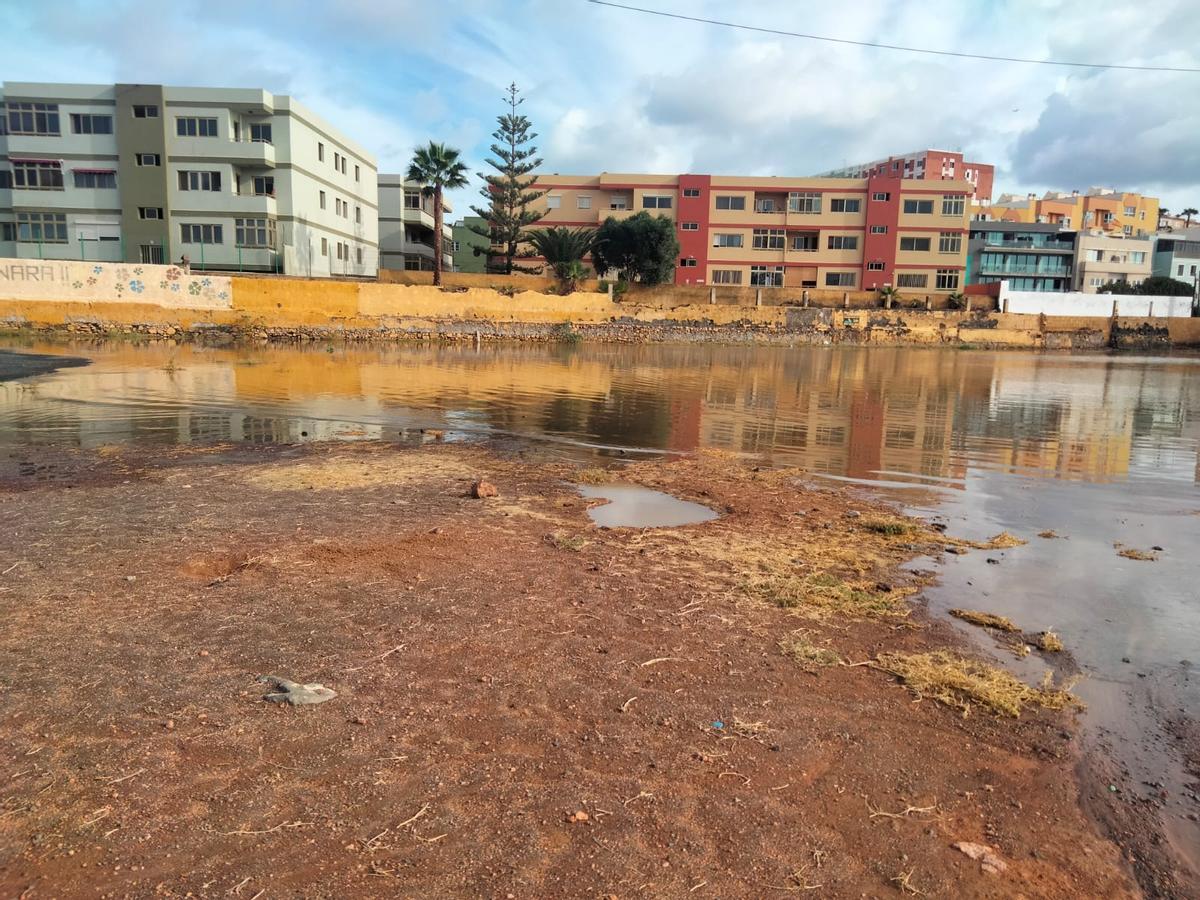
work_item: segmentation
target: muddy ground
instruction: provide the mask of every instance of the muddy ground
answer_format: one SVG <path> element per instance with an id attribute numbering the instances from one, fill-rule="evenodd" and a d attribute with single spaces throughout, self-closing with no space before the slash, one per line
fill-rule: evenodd
<path id="1" fill-rule="evenodd" d="M 501 447 L 357 445 L 121 451 L 12 454 L 0 467 L 0 897 L 777 897 L 1117 897 L 1137 894 L 1120 854 L 1080 811 L 1071 711 L 1027 710 L 1017 719 L 920 700 L 893 676 L 870 665 L 802 665 L 779 648 L 798 637 L 849 662 L 954 645 L 951 629 L 925 619 L 920 604 L 921 576 L 897 568 L 938 543 L 928 528 L 891 535 L 866 526 L 894 515 L 843 492 L 806 486 L 795 472 L 761 472 L 723 455 L 633 465 L 622 477 L 710 505 L 723 515 L 714 522 L 665 530 L 595 528 L 564 464 L 531 461 Z M 840 610 L 778 607 L 760 587 L 782 572 L 857 585 L 872 598 L 907 597 L 913 614 L 856 619 Z M 263 674 L 325 684 L 339 695 L 324 705 L 294 708 L 263 702 Z M 951 845 L 965 840 L 994 847 L 1006 870 L 991 874 Z M 481 474 L 498 486 L 498 498 L 471 500 L 467 488 Z"/>

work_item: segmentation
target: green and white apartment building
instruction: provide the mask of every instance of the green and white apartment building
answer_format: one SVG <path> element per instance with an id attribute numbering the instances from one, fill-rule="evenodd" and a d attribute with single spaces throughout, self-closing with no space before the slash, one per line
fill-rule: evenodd
<path id="1" fill-rule="evenodd" d="M 305 276 L 375 276 L 379 266 L 377 168 L 374 156 L 290 98 L 254 89 L 182 88 L 134 84 L 96 85 L 3 82 L 0 103 L 0 257 L 166 263 L 188 257 L 194 268 L 284 273 Z"/>

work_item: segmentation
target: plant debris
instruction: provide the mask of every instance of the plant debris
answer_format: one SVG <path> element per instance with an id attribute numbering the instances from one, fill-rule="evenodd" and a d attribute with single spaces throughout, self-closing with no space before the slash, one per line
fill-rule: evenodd
<path id="1" fill-rule="evenodd" d="M 943 650 L 914 654 L 893 653 L 880 655 L 876 661 L 879 667 L 899 677 L 919 697 L 928 697 L 963 711 L 965 717 L 976 704 L 997 713 L 1017 718 L 1025 706 L 1030 705 L 1051 709 L 1059 709 L 1080 703 L 1067 689 L 1051 687 L 1048 679 L 1040 687 L 1031 687 L 1007 672 L 982 662 L 965 658 Z"/>
<path id="2" fill-rule="evenodd" d="M 996 629 L 1005 632 L 1013 633 L 1022 631 L 1016 624 L 1006 617 L 981 611 L 954 608 L 949 610 L 950 615 L 981 627 Z"/>
<path id="3" fill-rule="evenodd" d="M 1046 652 L 1062 652 L 1065 648 L 1063 643 L 1057 634 L 1049 630 L 1040 633 L 1037 639 L 1037 646 L 1042 650 Z"/>
<path id="4" fill-rule="evenodd" d="M 802 629 L 793 632 L 778 643 L 783 653 L 793 659 L 807 672 L 814 672 L 821 668 L 837 665 L 843 662 L 842 657 L 833 649 L 815 644 L 809 638 L 810 631 Z"/>
<path id="5" fill-rule="evenodd" d="M 888 536 L 897 536 L 909 533 L 914 527 L 909 523 L 892 519 L 866 519 L 862 524 L 864 528 L 872 532 Z"/>
<path id="6" fill-rule="evenodd" d="M 581 535 L 569 535 L 564 532 L 557 531 L 546 535 L 545 540 L 552 546 L 559 550 L 578 552 L 589 542 Z"/>
<path id="7" fill-rule="evenodd" d="M 819 619 L 834 614 L 852 618 L 902 617 L 909 615 L 910 609 L 904 599 L 912 591 L 894 588 L 885 592 L 877 590 L 876 582 L 846 582 L 827 571 L 806 576 L 786 575 L 769 576 L 750 585 L 749 592 L 765 602 Z"/>
<path id="8" fill-rule="evenodd" d="M 1154 551 L 1148 551 L 1126 546 L 1117 541 L 1114 546 L 1120 556 L 1128 559 L 1140 561 L 1156 561 L 1158 558 L 1158 553 Z"/>
<path id="9" fill-rule="evenodd" d="M 608 484 L 615 480 L 615 473 L 610 470 L 597 467 L 592 467 L 579 470 L 575 475 L 575 479 L 578 483 L 592 485 Z"/>

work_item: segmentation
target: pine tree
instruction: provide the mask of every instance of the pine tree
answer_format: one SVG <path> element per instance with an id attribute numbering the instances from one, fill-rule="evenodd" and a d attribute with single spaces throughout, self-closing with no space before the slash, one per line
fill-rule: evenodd
<path id="1" fill-rule="evenodd" d="M 472 231 L 490 239 L 488 270 L 497 273 L 540 272 L 541 267 L 525 267 L 515 263 L 516 259 L 532 257 L 533 249 L 520 249 L 526 242 L 522 229 L 540 220 L 541 214 L 529 206 L 545 192 L 529 190 L 537 178 L 529 175 L 543 163 L 533 142 L 538 135 L 531 132 L 531 121 L 516 111 L 525 98 L 521 98 L 514 82 L 507 90 L 507 112 L 497 117 L 499 128 L 492 134 L 495 141 L 489 148 L 494 156 L 485 161 L 500 174 L 478 174 L 485 182 L 480 194 L 488 201 L 486 206 L 472 207 L 472 211 L 488 223 L 482 226 L 471 225 Z"/>

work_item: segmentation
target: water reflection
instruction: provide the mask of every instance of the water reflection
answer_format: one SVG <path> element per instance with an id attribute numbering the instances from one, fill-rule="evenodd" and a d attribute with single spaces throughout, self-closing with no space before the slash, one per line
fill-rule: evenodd
<path id="1" fill-rule="evenodd" d="M 231 349 L 99 344 L 70 347 L 27 344 L 26 350 L 89 355 L 94 364 L 31 381 L 0 384 L 0 442 L 10 445 L 55 444 L 86 446 L 117 442 L 282 441 L 344 437 L 391 437 L 416 426 L 448 427 L 469 433 L 544 435 L 592 445 L 688 451 L 706 447 L 765 454 L 774 461 L 842 477 L 877 478 L 884 472 L 960 485 L 970 466 L 1083 480 L 1119 480 L 1131 477 L 1195 481 L 1200 477 L 1200 360 L 872 348 L 588 347 L 262 347 Z"/>

